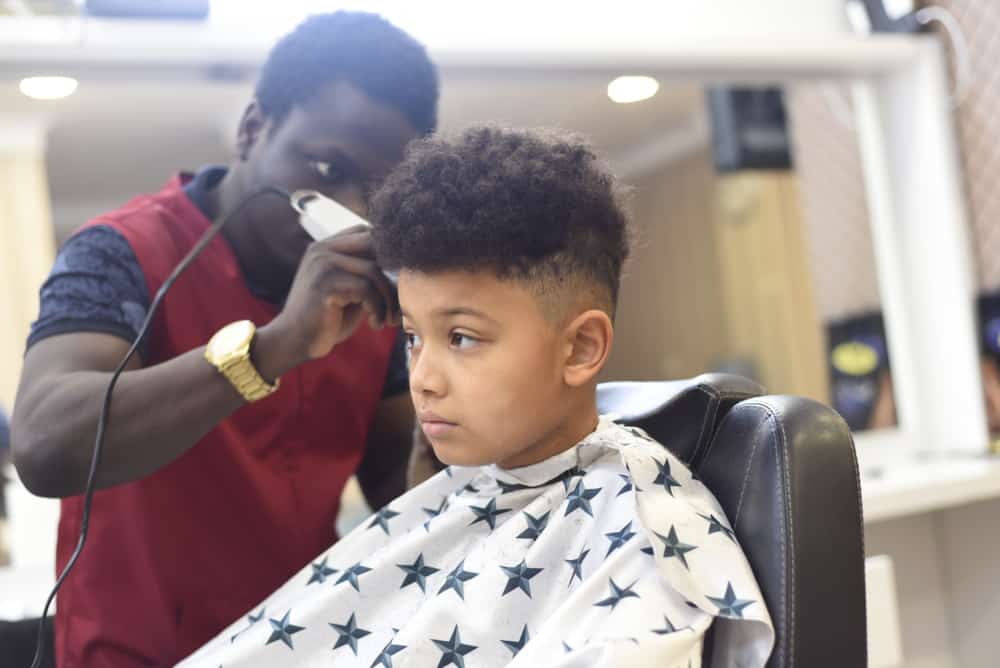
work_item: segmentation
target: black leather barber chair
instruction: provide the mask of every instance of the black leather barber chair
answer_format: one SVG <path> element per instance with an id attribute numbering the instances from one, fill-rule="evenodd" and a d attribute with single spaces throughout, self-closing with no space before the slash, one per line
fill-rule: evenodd
<path id="1" fill-rule="evenodd" d="M 31 666 L 34 655 L 38 630 L 38 619 L 17 621 L 0 621 L 0 666 L 7 668 L 27 668 Z M 52 617 L 46 619 L 44 632 L 47 637 L 46 656 L 41 664 L 41 668 L 55 668 L 53 642 L 54 642 Z"/>
<path id="2" fill-rule="evenodd" d="M 762 387 L 736 375 L 708 374 L 684 381 L 602 383 L 598 388 L 599 412 L 616 414 L 621 422 L 643 428 L 685 462 L 720 501 L 753 568 L 775 626 L 776 643 L 767 668 L 862 668 L 867 665 L 864 559 L 859 479 L 851 434 L 843 420 L 831 409 L 808 399 L 785 396 L 764 396 Z M 0 665 L 27 666 L 34 648 L 35 624 L 22 622 L 16 625 L 0 625 Z M 710 666 L 714 634 L 706 638 L 706 666 Z M 47 627 L 49 656 L 52 648 L 51 626 Z"/>
<path id="3" fill-rule="evenodd" d="M 859 478 L 852 437 L 847 425 L 834 410 L 812 400 L 789 396 L 763 396 L 763 388 L 745 378 L 724 374 L 707 374 L 687 381 L 602 383 L 598 388 L 599 412 L 616 414 L 620 422 L 640 427 L 672 450 L 718 498 L 754 570 L 775 627 L 776 643 L 767 668 L 863 668 L 867 662 L 863 534 Z M 706 640 L 704 665 L 709 666 L 715 636 L 711 632 Z"/>

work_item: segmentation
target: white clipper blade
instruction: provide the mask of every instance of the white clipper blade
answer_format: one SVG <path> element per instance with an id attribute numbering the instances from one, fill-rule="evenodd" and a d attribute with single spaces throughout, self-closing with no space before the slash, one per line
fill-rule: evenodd
<path id="1" fill-rule="evenodd" d="M 313 190 L 298 190 L 291 194 L 290 199 L 291 206 L 300 214 L 299 219 L 300 224 L 314 240 L 319 241 L 340 233 L 349 228 L 359 226 L 370 227 L 368 222 L 341 204 Z"/>
<path id="2" fill-rule="evenodd" d="M 340 233 L 350 228 L 359 226 L 370 227 L 370 223 L 336 201 L 312 190 L 298 190 L 290 195 L 290 204 L 299 214 L 299 223 L 314 241 L 320 241 Z M 398 272 L 382 271 L 394 286 L 398 281 Z"/>

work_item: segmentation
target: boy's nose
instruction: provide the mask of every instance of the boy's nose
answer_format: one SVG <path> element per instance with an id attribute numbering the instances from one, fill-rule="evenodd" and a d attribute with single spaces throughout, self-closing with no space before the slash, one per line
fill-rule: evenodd
<path id="1" fill-rule="evenodd" d="M 437 369 L 429 350 L 425 349 L 411 358 L 410 373 L 410 384 L 412 392 L 416 395 L 444 395 L 446 384 L 443 374 Z"/>

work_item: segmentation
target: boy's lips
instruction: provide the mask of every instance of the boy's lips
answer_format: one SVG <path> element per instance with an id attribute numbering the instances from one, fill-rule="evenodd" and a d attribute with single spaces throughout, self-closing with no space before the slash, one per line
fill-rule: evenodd
<path id="1" fill-rule="evenodd" d="M 458 426 L 458 425 L 431 411 L 419 411 L 418 416 L 422 428 L 424 432 L 428 437 L 432 438 L 445 435 L 451 430 Z"/>

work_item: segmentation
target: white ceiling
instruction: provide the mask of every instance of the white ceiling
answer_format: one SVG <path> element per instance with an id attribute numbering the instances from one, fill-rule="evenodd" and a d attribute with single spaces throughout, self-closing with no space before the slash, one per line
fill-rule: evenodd
<path id="1" fill-rule="evenodd" d="M 157 188 L 172 171 L 226 160 L 236 121 L 251 93 L 251 84 L 200 80 L 120 81 L 89 81 L 82 77 L 77 93 L 64 100 L 41 102 L 23 97 L 13 79 L 0 80 L 0 116 L 43 117 L 48 125 L 47 164 L 58 227 L 74 226 L 81 222 L 75 218 L 89 214 L 88 207 L 104 208 L 136 193 Z M 628 105 L 613 104 L 606 96 L 607 77 L 575 75 L 563 79 L 551 73 L 541 76 L 486 75 L 474 78 L 467 71 L 454 76 L 443 75 L 440 120 L 441 129 L 452 129 L 476 122 L 491 121 L 522 127 L 554 126 L 584 134 L 613 163 L 672 133 L 685 131 L 693 115 L 703 114 L 702 88 L 690 82 L 662 82 L 660 92 L 650 100 Z"/>

